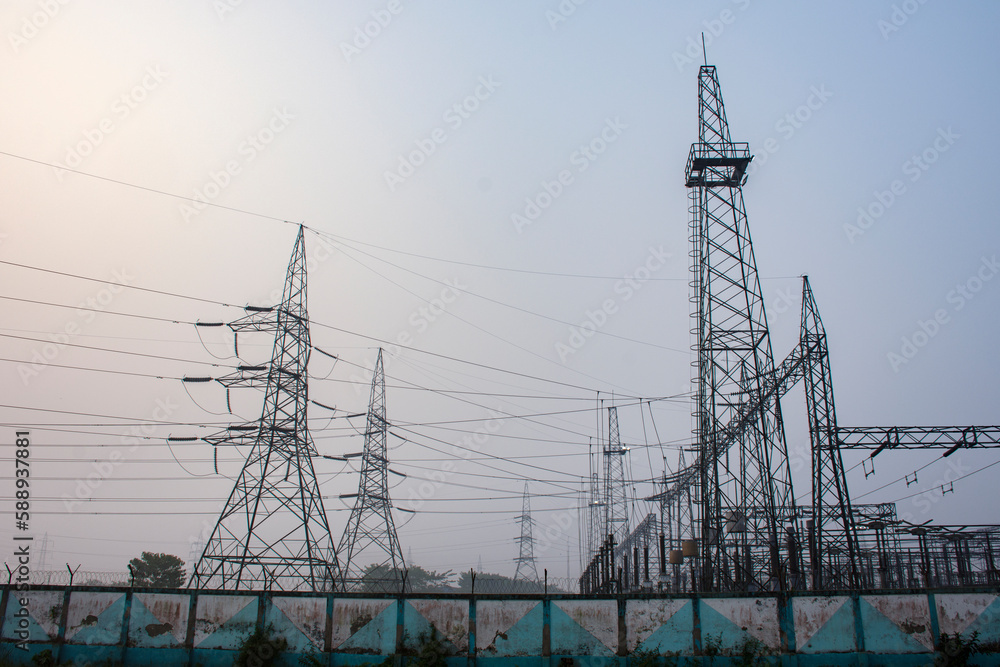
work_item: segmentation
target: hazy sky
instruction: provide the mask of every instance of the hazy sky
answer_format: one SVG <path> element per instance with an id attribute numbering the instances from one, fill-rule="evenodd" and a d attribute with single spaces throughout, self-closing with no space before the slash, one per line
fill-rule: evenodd
<path id="1" fill-rule="evenodd" d="M 990 2 L 767 3 L 751 0 L 675 3 L 590 1 L 271 3 L 249 0 L 97 3 L 11 0 L 0 7 L 0 125 L 3 442 L 23 427 L 32 430 L 32 533 L 49 538 L 48 569 L 120 570 L 143 549 L 174 553 L 189 561 L 228 493 L 244 452 L 222 449 L 216 476 L 208 443 L 165 444 L 166 436 L 208 435 L 230 422 L 260 416 L 260 394 L 234 391 L 229 415 L 224 390 L 214 383 L 182 386 L 174 377 L 224 375 L 234 364 L 232 334 L 189 324 L 237 319 L 244 304 L 271 305 L 277 300 L 298 222 L 306 224 L 312 343 L 341 360 L 313 354 L 311 398 L 349 413 L 364 412 L 377 341 L 404 341 L 415 349 L 387 353 L 389 417 L 396 504 L 419 512 L 396 515 L 405 554 L 427 568 L 513 573 L 523 481 L 530 478 L 540 564 L 556 576 L 579 574 L 577 511 L 591 443 L 605 436 L 603 407 L 617 403 L 634 495 L 641 498 L 690 437 L 691 336 L 685 161 L 697 129 L 697 74 L 704 31 L 709 62 L 717 65 L 734 141 L 748 141 L 755 158 L 745 193 L 776 358 L 784 358 L 797 339 L 801 275 L 808 273 L 829 335 L 840 425 L 997 424 L 1000 239 L 995 203 L 1000 7 Z M 855 502 L 900 501 L 900 514 L 941 523 L 996 523 L 994 470 L 972 475 L 943 497 L 933 489 L 995 461 L 991 451 L 951 456 L 883 453 L 867 480 L 854 453 L 844 455 Z M 334 538 L 340 539 L 359 465 L 316 461 Z M 360 452 L 362 420 L 336 419 L 314 405 L 310 418 L 322 454 Z M 802 457 L 808 442 L 800 387 L 783 402 L 790 448 Z M 5 520 L 0 536 L 13 535 L 13 449 L 4 454 Z M 243 362 L 264 362 L 271 340 L 241 335 Z M 448 465 L 456 445 L 476 460 Z M 588 322 L 600 332 L 585 338 L 571 328 Z M 795 495 L 808 493 L 808 476 L 799 473 Z M 899 478 L 930 463 L 910 486 Z"/>

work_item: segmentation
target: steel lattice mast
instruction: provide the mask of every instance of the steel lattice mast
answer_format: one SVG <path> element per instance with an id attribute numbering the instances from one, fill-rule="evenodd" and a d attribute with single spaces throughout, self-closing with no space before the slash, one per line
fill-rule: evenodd
<path id="1" fill-rule="evenodd" d="M 612 537 L 615 545 L 621 545 L 629 532 L 628 507 L 624 468 L 624 458 L 628 450 L 621 445 L 617 409 L 613 406 L 608 408 L 609 429 L 607 446 L 603 451 L 605 462 L 604 497 L 604 537 Z"/>
<path id="2" fill-rule="evenodd" d="M 525 483 L 521 514 L 514 519 L 520 523 L 521 533 L 517 540 L 519 544 L 519 555 L 516 562 L 515 580 L 537 582 L 539 581 L 533 549 L 532 526 L 534 522 L 530 513 L 530 499 L 527 481 Z"/>
<path id="3" fill-rule="evenodd" d="M 783 428 L 776 400 L 760 400 L 765 391 L 764 382 L 773 374 L 774 362 L 741 187 L 751 158 L 747 143 L 732 143 L 715 66 L 702 66 L 699 73 L 699 140 L 692 147 L 686 167 L 686 184 L 689 188 L 697 360 L 695 434 L 700 452 L 699 487 L 700 513 L 700 586 L 706 590 L 783 589 L 782 562 L 779 552 L 779 537 L 784 514 L 793 501 Z M 749 428 L 744 429 L 730 448 L 721 434 L 744 403 L 758 403 Z"/>
<path id="4" fill-rule="evenodd" d="M 602 510 L 603 504 L 600 499 L 599 482 L 598 475 L 595 471 L 590 478 L 590 482 L 588 506 L 588 560 L 593 557 L 597 553 L 604 538 L 602 534 L 602 521 L 603 515 Z"/>
<path id="5" fill-rule="evenodd" d="M 339 554 L 344 563 L 345 589 L 361 588 L 386 592 L 402 591 L 405 566 L 392 515 L 392 508 L 388 486 L 388 464 L 387 443 L 388 423 L 386 418 L 385 383 L 381 347 L 375 363 L 365 437 L 360 484 L 355 504 L 347 523 L 339 548 Z"/>
<path id="6" fill-rule="evenodd" d="M 678 493 L 668 494 L 670 487 L 665 470 L 663 485 L 663 491 L 656 496 L 661 505 L 661 525 L 665 535 L 666 543 L 670 549 L 680 549 L 682 540 L 692 537 L 693 526 L 693 505 L 690 487 L 686 487 Z M 684 448 L 679 450 L 678 471 L 683 471 L 687 469 Z M 672 496 L 671 500 L 666 499 L 668 495 Z"/>
<path id="7" fill-rule="evenodd" d="M 837 434 L 837 423 L 827 338 L 808 279 L 803 277 L 803 287 L 800 344 L 805 362 L 804 377 L 812 456 L 812 493 L 811 524 L 808 535 L 811 588 L 815 590 L 860 589 L 857 535 Z"/>
<path id="8" fill-rule="evenodd" d="M 207 440 L 217 445 L 226 442 L 251 444 L 251 450 L 192 575 L 191 584 L 198 588 L 257 590 L 262 589 L 332 591 L 340 577 L 338 563 L 311 458 L 317 454 L 307 427 L 307 370 L 310 348 L 309 326 L 306 305 L 306 262 L 303 230 L 300 226 L 287 272 L 281 304 L 275 308 L 251 309 L 246 317 L 229 325 L 234 330 L 275 332 L 272 358 L 268 366 L 241 366 L 235 375 L 219 380 L 228 387 L 264 385 L 265 397 L 261 419 Z"/>

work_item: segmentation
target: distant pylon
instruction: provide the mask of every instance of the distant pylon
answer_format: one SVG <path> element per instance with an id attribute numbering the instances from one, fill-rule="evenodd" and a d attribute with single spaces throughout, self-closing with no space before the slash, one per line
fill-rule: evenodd
<path id="1" fill-rule="evenodd" d="M 533 550 L 533 543 L 532 530 L 533 520 L 530 513 L 530 500 L 527 481 L 525 483 L 521 515 L 514 518 L 521 524 L 521 535 L 517 539 L 519 543 L 519 555 L 516 560 L 517 564 L 514 579 L 535 582 L 539 580 Z"/>
<path id="2" fill-rule="evenodd" d="M 609 535 L 613 536 L 615 545 L 620 545 L 629 533 L 628 508 L 624 469 L 624 458 L 629 449 L 623 447 L 620 440 L 617 408 L 613 406 L 608 408 L 609 427 L 608 444 L 604 450 L 605 466 L 604 511 L 605 517 L 605 538 Z"/>
<path id="3" fill-rule="evenodd" d="M 306 263 L 303 230 L 301 225 L 288 268 L 281 304 L 275 308 L 248 308 L 249 315 L 229 325 L 232 330 L 276 332 L 271 362 L 266 366 L 240 366 L 235 374 L 218 380 L 227 387 L 265 386 L 265 397 L 261 419 L 204 439 L 215 444 L 251 444 L 251 450 L 191 577 L 191 584 L 198 588 L 257 590 L 263 589 L 332 591 L 340 577 L 338 563 L 311 458 L 317 454 L 307 427 L 307 369 L 310 341 L 306 303 Z"/>
<path id="4" fill-rule="evenodd" d="M 377 356 L 373 375 L 371 395 L 368 413 L 359 489 L 354 507 L 349 518 L 338 550 L 343 561 L 345 588 L 349 590 L 370 590 L 382 592 L 398 592 L 402 590 L 405 566 L 391 511 L 392 507 L 388 487 L 387 428 L 383 363 L 381 347 Z"/>

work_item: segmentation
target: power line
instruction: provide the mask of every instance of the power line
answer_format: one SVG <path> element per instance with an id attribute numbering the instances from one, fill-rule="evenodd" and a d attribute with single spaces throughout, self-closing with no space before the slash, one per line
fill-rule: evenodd
<path id="1" fill-rule="evenodd" d="M 349 247 L 348 242 L 394 253 L 438 262 L 472 267 L 481 269 L 517 273 L 555 277 L 606 280 L 622 280 L 624 276 L 609 276 L 565 273 L 520 269 L 509 267 L 502 267 L 429 256 L 400 250 L 356 240 L 307 227 L 309 231 L 319 236 L 324 236 L 333 241 Z M 671 278 L 658 278 L 650 277 L 647 281 L 666 281 L 673 282 L 680 281 L 685 282 L 690 279 L 685 277 Z M 351 248 L 352 250 L 361 251 L 356 248 Z"/>
<path id="2" fill-rule="evenodd" d="M 238 306 L 219 301 L 148 288 L 131 285 L 125 283 L 89 277 L 71 273 L 28 265 L 0 259 L 0 264 L 57 275 L 93 282 L 116 286 L 122 288 L 165 296 L 191 300 L 233 308 L 243 308 Z M 0 154 L 4 154 L 1 150 Z"/>
<path id="3" fill-rule="evenodd" d="M 405 345 L 316 321 L 312 320 L 309 324 L 336 331 L 386 345 L 493 371 L 542 382 L 590 392 L 596 391 L 589 387 L 550 379 L 525 373 L 509 370 L 440 353 L 436 353 Z M 233 308 L 245 308 L 224 302 L 166 291 L 124 284 L 60 271 L 0 260 L 0 264 L 4 264 L 83 280 L 115 285 L 130 289 Z M 97 312 L 149 319 L 164 319 L 97 309 Z M 75 308 L 67 305 L 36 301 L 40 304 L 68 308 Z M 165 319 L 171 323 L 198 324 L 184 321 Z M 14 299 L 16 297 L 0 297 Z"/>
<path id="4" fill-rule="evenodd" d="M 180 320 L 144 315 L 126 313 L 82 306 L 75 306 L 32 299 L 28 299 L 2 295 L 0 295 L 0 299 L 8 300 L 47 306 L 61 308 L 106 314 L 118 316 L 151 320 L 177 324 L 188 324 L 193 325 L 197 323 Z"/>
<path id="5" fill-rule="evenodd" d="M 1000 464 L 1000 461 L 996 461 L 950 481 L 951 484 L 958 481 L 962 480 Z M 933 489 L 927 489 L 922 491 L 916 492 L 893 500 L 892 503 L 897 503 L 902 500 L 908 499 L 915 496 L 930 492 Z"/>
<path id="6" fill-rule="evenodd" d="M 204 365 L 216 368 L 237 369 L 236 365 L 223 364 L 179 358 L 153 354 L 135 352 L 68 342 L 62 342 L 54 343 L 50 340 L 0 333 L 0 337 L 36 342 L 47 344 L 57 344 L 61 346 L 71 347 L 119 354 L 179 362 L 187 364 Z"/>
<path id="7" fill-rule="evenodd" d="M 462 288 L 462 293 L 523 313 L 575 328 L 580 323 L 570 322 L 500 301 L 496 299 Z M 683 354 L 687 356 L 691 355 L 691 350 L 681 350 L 608 332 L 601 329 L 595 329 L 594 333 L 630 342 L 653 347 Z M 357 249 L 351 248 L 355 251 L 411 274 L 438 284 L 448 286 L 446 282 L 433 278 Z M 371 268 L 345 252 L 346 256 L 364 267 L 380 276 L 414 296 L 419 296 Z M 451 315 L 464 322 L 470 322 L 445 311 L 447 315 Z"/>
<path id="8" fill-rule="evenodd" d="M 192 202 L 221 209 L 271 220 L 287 224 L 295 224 L 283 219 L 242 209 L 231 207 L 208 201 L 139 185 L 121 180 L 84 172 L 67 167 L 3 151 L 0 151 L 0 155 L 5 155 L 9 157 L 49 167 L 132 188 L 173 198 Z"/>
<path id="9" fill-rule="evenodd" d="M 124 371 L 108 369 L 101 369 L 63 364 L 59 364 L 52 362 L 45 362 L 44 367 L 62 368 L 67 369 L 83 371 L 98 372 L 110 374 L 149 378 L 154 379 L 182 380 L 184 378 L 161 375 L 148 374 L 128 371 Z M 31 366 L 36 365 L 33 361 L 5 358 L 0 358 L 0 362 L 13 363 Z"/>

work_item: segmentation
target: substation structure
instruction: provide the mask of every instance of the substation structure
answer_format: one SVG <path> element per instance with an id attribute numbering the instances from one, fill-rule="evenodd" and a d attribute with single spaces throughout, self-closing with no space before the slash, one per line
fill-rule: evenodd
<path id="1" fill-rule="evenodd" d="M 840 427 L 837 421 L 827 338 L 809 280 L 804 277 L 799 344 L 778 364 L 773 355 L 742 190 L 752 158 L 748 144 L 732 142 L 715 66 L 701 66 L 698 79 L 699 136 L 688 157 L 684 176 L 689 195 L 693 335 L 695 339 L 693 463 L 686 465 L 682 454 L 677 471 L 663 476 L 661 491 L 645 499 L 660 507 L 629 531 L 620 461 L 625 450 L 618 439 L 617 414 L 610 408 L 603 502 L 597 502 L 597 480 L 592 480 L 589 529 L 589 563 L 579 580 L 581 593 L 660 591 L 691 592 L 907 589 L 917 587 L 962 587 L 1000 583 L 1000 527 L 914 524 L 898 519 L 895 504 L 852 505 L 842 460 L 842 450 L 871 450 L 868 461 L 886 450 L 941 449 L 946 457 L 963 448 L 1000 447 L 1000 426 L 891 427 Z M 799 382 L 804 386 L 809 425 L 811 489 L 808 504 L 795 504 L 780 399 Z"/>
<path id="2" fill-rule="evenodd" d="M 917 525 L 899 519 L 894 504 L 852 505 L 842 460 L 842 450 L 870 450 L 868 461 L 888 450 L 939 449 L 946 458 L 962 448 L 1000 448 L 999 426 L 841 427 L 837 421 L 827 337 L 808 278 L 804 278 L 799 343 L 777 364 L 773 354 L 742 190 L 752 158 L 748 144 L 732 142 L 715 67 L 701 66 L 698 79 L 699 133 L 686 161 L 685 180 L 689 195 L 693 335 L 695 339 L 693 463 L 687 464 L 682 451 L 677 471 L 663 474 L 661 491 L 645 499 L 659 506 L 630 530 L 625 474 L 628 449 L 620 440 L 617 409 L 608 408 L 608 441 L 603 448 L 604 485 L 592 476 L 587 526 L 589 563 L 579 579 L 580 593 L 647 592 L 772 592 L 962 587 L 1000 583 L 994 550 L 1000 546 L 1000 527 Z M 275 342 L 269 364 L 240 363 L 235 372 L 219 378 L 185 377 L 184 382 L 218 382 L 227 391 L 243 388 L 264 389 L 262 417 L 201 439 L 215 447 L 248 445 L 251 450 L 192 575 L 190 586 L 199 589 L 374 592 L 407 592 L 406 572 L 388 490 L 387 422 L 381 353 L 374 369 L 370 404 L 367 416 L 361 480 L 352 513 L 339 544 L 333 540 L 313 466 L 317 452 L 307 425 L 308 404 L 338 412 L 308 399 L 308 360 L 313 349 L 333 357 L 311 344 L 306 306 L 305 245 L 301 226 L 288 267 L 281 304 L 269 308 L 247 307 L 247 316 L 230 323 L 237 358 L 239 332 L 273 333 Z M 806 505 L 795 504 L 780 399 L 799 382 L 804 387 L 810 438 L 810 491 Z M 526 490 L 517 578 L 537 581 Z"/>

